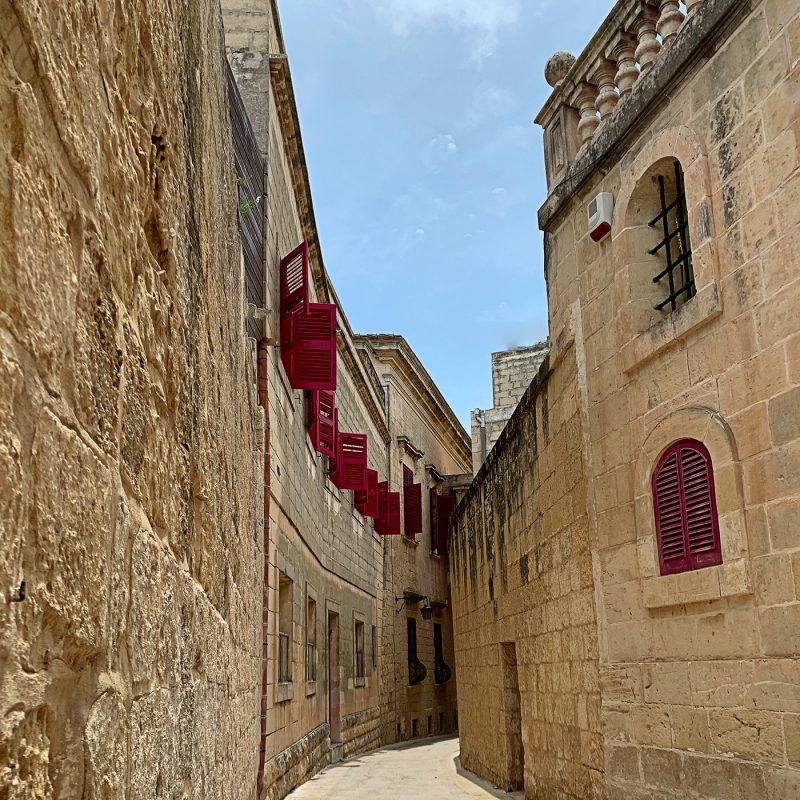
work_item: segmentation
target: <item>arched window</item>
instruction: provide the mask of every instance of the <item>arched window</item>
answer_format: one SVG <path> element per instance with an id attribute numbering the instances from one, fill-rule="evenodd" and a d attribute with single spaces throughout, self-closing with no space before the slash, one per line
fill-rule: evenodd
<path id="1" fill-rule="evenodd" d="M 652 485 L 656 532 L 661 575 L 666 575 L 695 570 L 721 564 L 722 558 L 712 462 L 708 450 L 700 441 L 685 439 L 670 446 L 661 458 L 653 474 Z"/>
<path id="2" fill-rule="evenodd" d="M 663 298 L 654 307 L 659 311 L 674 311 L 696 294 L 692 258 L 683 170 L 679 161 L 675 160 L 672 165 L 672 170 L 657 176 L 659 204 L 660 208 L 659 213 L 648 223 L 661 237 L 659 243 L 649 251 L 651 255 L 662 255 L 664 266 L 653 279 L 654 283 L 660 284 Z"/>

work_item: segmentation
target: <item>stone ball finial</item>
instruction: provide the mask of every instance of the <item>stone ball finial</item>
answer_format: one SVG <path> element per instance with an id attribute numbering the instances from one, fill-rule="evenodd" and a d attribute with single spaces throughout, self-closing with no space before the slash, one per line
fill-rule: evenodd
<path id="1" fill-rule="evenodd" d="M 556 88 L 560 82 L 564 79 L 577 60 L 571 53 L 564 51 L 559 51 L 552 56 L 547 62 L 545 69 L 545 77 L 547 82 L 551 87 Z"/>

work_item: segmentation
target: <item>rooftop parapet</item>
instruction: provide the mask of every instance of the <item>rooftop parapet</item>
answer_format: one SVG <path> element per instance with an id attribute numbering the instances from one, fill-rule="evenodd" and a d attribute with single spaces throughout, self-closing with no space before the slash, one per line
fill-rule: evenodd
<path id="1" fill-rule="evenodd" d="M 714 5 L 713 0 L 619 0 L 589 44 L 577 59 L 566 53 L 558 53 L 550 59 L 544 73 L 554 91 L 535 120 L 545 130 L 545 158 L 549 191 L 565 178 L 571 165 L 636 92 L 637 87 L 645 76 L 662 58 L 704 4 Z"/>

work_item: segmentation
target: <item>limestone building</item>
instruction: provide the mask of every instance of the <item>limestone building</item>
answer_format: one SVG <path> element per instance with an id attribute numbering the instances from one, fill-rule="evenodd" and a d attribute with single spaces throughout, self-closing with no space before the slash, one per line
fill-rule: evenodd
<path id="1" fill-rule="evenodd" d="M 469 443 L 467 435 L 428 373 L 402 337 L 390 335 L 357 336 L 358 347 L 376 370 L 385 393 L 387 414 L 393 434 L 389 449 L 391 486 L 403 495 L 402 535 L 386 539 L 384 554 L 385 597 L 383 627 L 382 705 L 383 743 L 452 732 L 457 729 L 456 682 L 449 578 L 448 527 L 458 490 L 464 484 L 469 468 Z"/>
<path id="2" fill-rule="evenodd" d="M 548 350 L 548 342 L 540 342 L 531 346 L 514 348 L 510 350 L 493 353 L 491 357 L 492 371 L 493 405 L 491 409 L 476 409 L 471 416 L 472 451 L 473 473 L 477 473 L 511 417 L 520 399 L 532 381 Z"/>
<path id="3" fill-rule="evenodd" d="M 545 239 L 551 351 L 456 513 L 450 545 L 463 765 L 534 798 L 792 798 L 800 796 L 800 329 L 796 310 L 800 297 L 800 170 L 798 164 L 800 5 L 797 0 L 660 2 L 620 0 L 577 61 L 561 55 L 547 67 L 553 93 L 537 118 L 544 129 L 549 195 L 538 216 Z M 613 202 L 610 230 L 602 224 Z"/>
<path id="4" fill-rule="evenodd" d="M 469 471 L 469 438 L 414 353 L 400 336 L 354 336 L 325 269 L 317 232 L 288 61 L 275 2 L 224 3 L 229 61 L 267 175 L 261 212 L 264 216 L 264 259 L 263 292 L 250 298 L 262 327 L 259 347 L 259 402 L 266 407 L 269 461 L 264 470 L 266 527 L 263 662 L 259 798 L 279 798 L 327 764 L 396 740 L 453 728 L 455 683 L 446 558 L 431 553 L 428 517 L 432 490 L 449 476 Z M 304 321 L 313 321 L 313 342 L 304 340 Z M 435 493 L 446 507 L 450 496 L 443 486 Z M 428 602 L 433 617 L 423 621 L 420 608 Z M 445 540 L 447 519 L 443 516 L 437 542 Z M 362 489 L 352 483 L 354 471 L 366 481 Z M 418 622 L 415 642 L 408 619 Z"/>

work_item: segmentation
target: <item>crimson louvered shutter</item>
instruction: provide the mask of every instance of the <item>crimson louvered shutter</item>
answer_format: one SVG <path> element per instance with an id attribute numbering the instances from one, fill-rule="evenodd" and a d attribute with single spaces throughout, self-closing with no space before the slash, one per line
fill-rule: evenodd
<path id="1" fill-rule="evenodd" d="M 336 347 L 337 313 L 335 304 L 313 304 L 309 302 L 309 283 L 308 246 L 305 242 L 280 261 L 280 343 L 282 363 L 293 389 L 334 391 L 336 387 Z"/>
<path id="2" fill-rule="evenodd" d="M 412 537 L 422 532 L 422 484 L 408 483 L 403 486 L 404 516 L 405 536 Z"/>
<path id="3" fill-rule="evenodd" d="M 335 462 L 331 467 L 331 480 L 340 489 L 359 491 L 366 491 L 368 486 L 367 481 L 367 436 L 363 434 L 347 433 L 339 432 L 337 437 Z"/>
<path id="4" fill-rule="evenodd" d="M 375 526 L 375 531 L 382 535 L 400 535 L 401 531 L 400 506 L 400 492 L 389 492 L 389 483 L 385 481 L 378 484 L 378 496 L 379 504 L 378 515 Z"/>
<path id="5" fill-rule="evenodd" d="M 281 260 L 279 269 L 280 275 L 280 292 L 281 314 L 286 313 L 297 304 L 307 307 L 309 298 L 308 283 L 308 248 L 307 241 L 303 243 Z"/>
<path id="6" fill-rule="evenodd" d="M 319 390 L 314 390 L 309 393 L 308 408 L 308 430 L 310 439 L 316 451 L 331 458 L 335 457 L 336 433 L 336 420 L 335 397 L 334 392 Z"/>
<path id="7" fill-rule="evenodd" d="M 698 441 L 684 440 L 671 446 L 663 455 L 653 475 L 652 486 L 659 560 L 662 575 L 673 574 L 721 564 L 722 556 L 711 458 L 706 448 Z"/>
<path id="8" fill-rule="evenodd" d="M 336 352 L 337 311 L 335 304 L 308 304 L 307 310 L 303 312 L 298 305 L 291 313 L 282 317 L 281 328 L 281 353 L 283 364 L 293 388 L 300 389 L 334 391 L 336 387 Z"/>
<path id="9" fill-rule="evenodd" d="M 367 469 L 367 489 L 364 491 L 356 491 L 354 497 L 355 508 L 365 517 L 378 518 L 378 490 L 379 476 L 377 470 Z"/>
<path id="10" fill-rule="evenodd" d="M 439 495 L 437 502 L 437 526 L 436 530 L 437 540 L 437 552 L 444 557 L 447 553 L 448 537 L 450 520 L 455 507 L 455 498 L 450 495 Z"/>
<path id="11" fill-rule="evenodd" d="M 387 510 L 387 535 L 401 535 L 401 497 L 399 492 L 389 492 L 387 500 L 388 507 Z"/>

